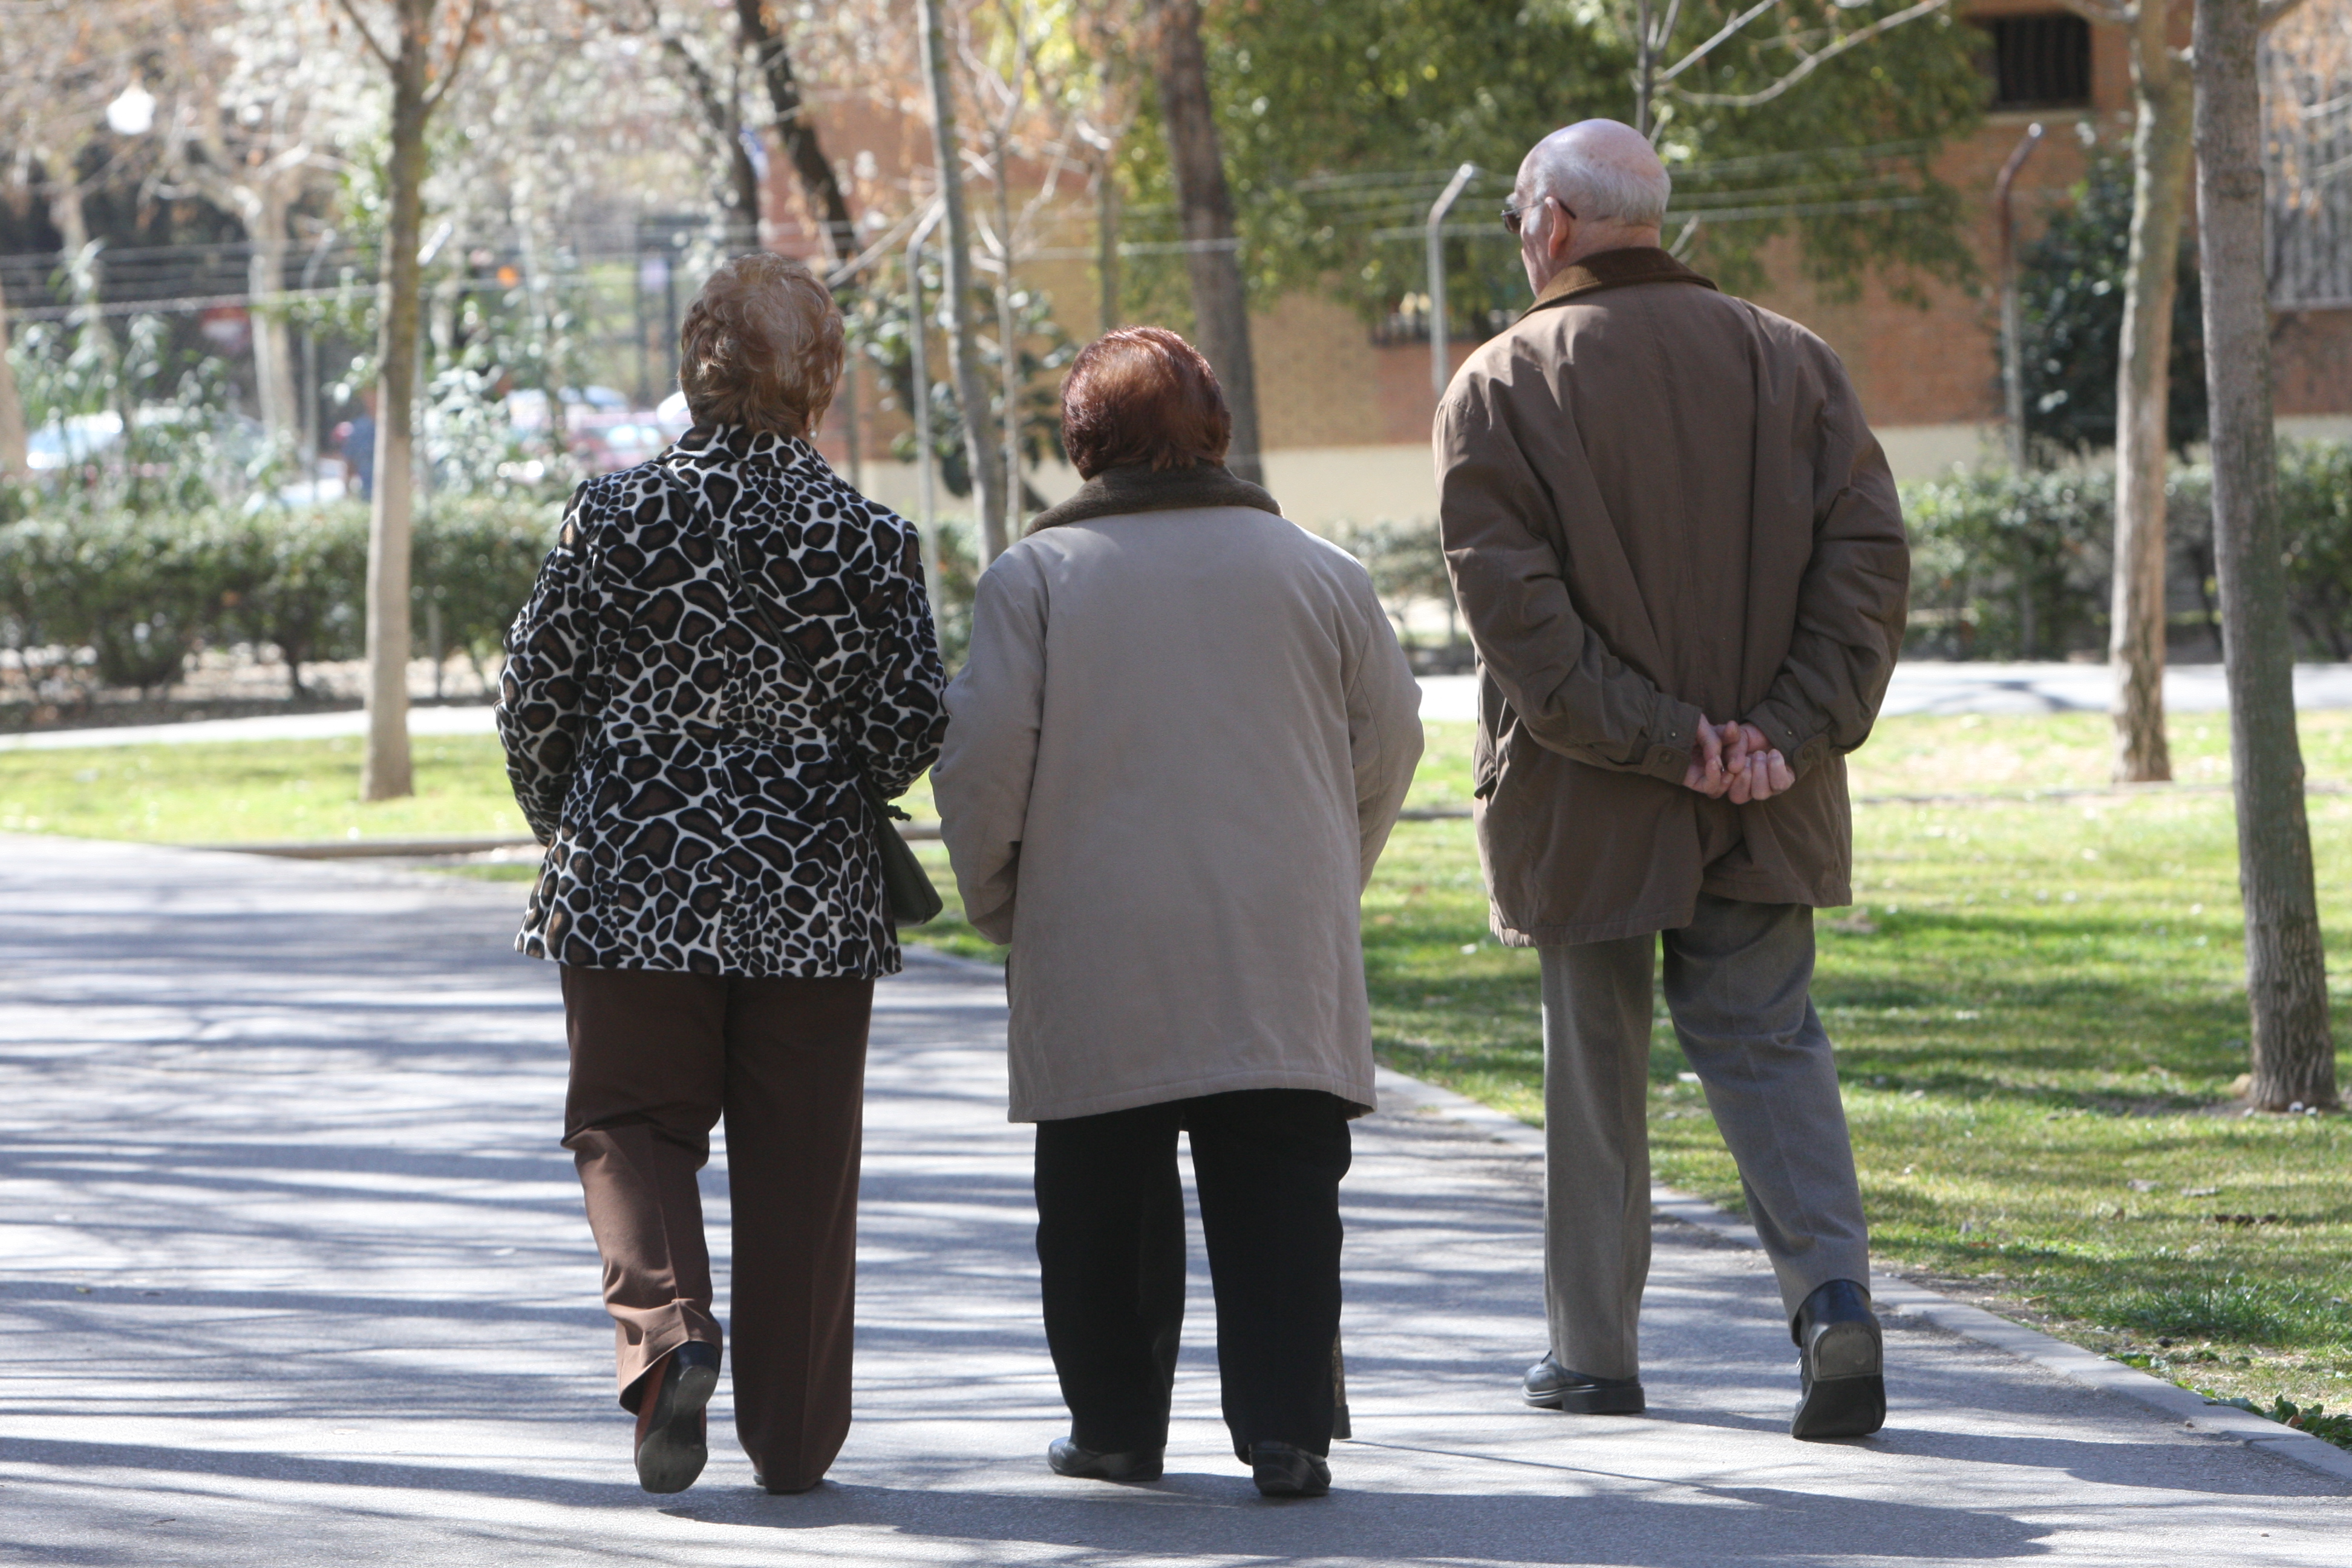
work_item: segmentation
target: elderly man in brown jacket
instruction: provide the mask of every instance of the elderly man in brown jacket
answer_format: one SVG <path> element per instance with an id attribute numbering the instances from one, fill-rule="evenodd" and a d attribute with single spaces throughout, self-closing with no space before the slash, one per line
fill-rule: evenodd
<path id="1" fill-rule="evenodd" d="M 1494 928 L 1505 943 L 1540 950 L 1546 1057 L 1548 1312 L 1551 1350 L 1526 1376 L 1529 1404 L 1591 1414 L 1641 1412 L 1637 1323 L 1650 1242 L 1646 1110 L 1654 963 L 1663 942 L 1664 1002 L 1739 1169 L 1801 1353 L 1802 1393 L 1791 1429 L 1800 1438 L 1864 1435 L 1884 1423 L 1881 1335 L 1867 1298 L 1867 1235 L 1829 1040 L 1810 1001 L 1813 908 L 1850 902 L 1851 833 L 1843 757 L 1867 738 L 1896 657 L 1906 614 L 1907 549 L 1892 477 L 1838 359 L 1808 330 L 1721 292 L 1658 247 L 1669 179 L 1645 138 L 1620 123 L 1592 120 L 1554 133 L 1528 153 L 1503 221 L 1518 237 L 1536 302 L 1516 325 L 1473 353 L 1443 399 L 1435 427 L 1445 555 L 1481 660 L 1475 810 Z"/>

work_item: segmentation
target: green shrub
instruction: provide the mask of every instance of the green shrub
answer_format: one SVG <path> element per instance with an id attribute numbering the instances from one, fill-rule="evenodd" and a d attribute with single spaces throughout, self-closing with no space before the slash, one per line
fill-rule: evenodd
<path id="1" fill-rule="evenodd" d="M 2337 660 L 2352 659 L 2352 442 L 2289 442 L 2281 444 L 2279 485 L 2292 614 L 2307 644 Z"/>
<path id="2" fill-rule="evenodd" d="M 1913 598 L 1907 651 L 1917 657 L 2042 659 L 2104 647 L 2111 586 L 2113 469 L 2103 467 L 2014 474 L 1996 468 L 1965 470 L 1903 486 L 1903 504 L 1913 543 Z M 2352 660 L 2352 442 L 2284 442 L 2280 447 L 2279 498 L 2292 616 L 2309 657 Z M 2167 479 L 2168 584 L 2175 621 L 2218 626 L 2210 468 L 2178 465 Z"/>
<path id="3" fill-rule="evenodd" d="M 194 645 L 201 637 L 220 590 L 217 559 L 199 531 L 162 516 L 114 511 L 28 520 L 0 529 L 0 595 L 5 596 L 10 644 L 21 650 L 47 647 L 90 649 L 99 679 L 108 685 L 153 689 L 176 680 Z"/>
<path id="4" fill-rule="evenodd" d="M 272 509 L 241 515 L 214 516 L 191 524 L 207 536 L 219 560 L 220 598 L 210 628 L 216 637 L 277 647 L 287 669 L 292 697 L 306 695 L 300 669 L 307 663 L 351 658 L 362 649 L 364 619 L 360 607 L 365 582 L 369 530 L 367 508 L 356 502 L 307 510 Z"/>
<path id="5" fill-rule="evenodd" d="M 2016 473 L 1985 468 L 1905 487 L 1903 506 L 1914 545 L 1911 650 L 1940 657 L 2026 658 L 2059 655 L 2084 642 L 2102 608 L 2112 529 L 2112 473 L 2092 469 Z"/>
<path id="6" fill-rule="evenodd" d="M 303 665 L 355 657 L 362 650 L 369 523 L 367 508 L 356 502 L 314 508 L 202 510 L 178 514 L 58 510 L 0 528 L 0 638 L 26 655 L 42 648 L 91 649 L 94 674 L 103 685 L 159 688 L 178 679 L 198 644 L 239 642 L 275 647 L 287 665 L 292 695 L 303 695 Z M 556 529 L 561 509 L 541 500 L 440 500 L 425 510 L 415 529 L 411 593 L 419 623 L 436 605 L 444 644 L 478 659 L 492 652 L 525 600 Z"/>
<path id="7" fill-rule="evenodd" d="M 436 498 L 420 520 L 415 533 L 413 580 L 418 637 L 429 637 L 428 606 L 438 611 L 441 648 L 460 651 L 477 663 L 500 649 L 504 635 L 530 595 L 541 565 L 558 534 L 562 505 L 534 499 Z"/>

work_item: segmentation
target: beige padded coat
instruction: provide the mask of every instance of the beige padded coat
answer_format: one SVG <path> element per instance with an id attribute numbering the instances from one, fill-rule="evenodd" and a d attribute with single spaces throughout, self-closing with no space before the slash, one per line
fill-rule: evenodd
<path id="1" fill-rule="evenodd" d="M 1365 1110 L 1375 1104 L 1359 899 L 1402 801 L 1422 748 L 1417 687 L 1361 564 L 1277 515 L 1248 503 L 1090 517 L 1034 531 L 993 563 L 979 585 L 969 662 L 948 693 L 950 728 L 934 779 L 943 831 L 970 921 L 992 940 L 1009 943 L 1011 1120 L 1066 1119 L 1237 1089 L 1322 1089 Z"/>

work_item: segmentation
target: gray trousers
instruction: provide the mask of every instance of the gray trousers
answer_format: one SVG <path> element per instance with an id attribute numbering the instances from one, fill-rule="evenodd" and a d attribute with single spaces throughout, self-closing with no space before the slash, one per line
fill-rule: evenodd
<path id="1" fill-rule="evenodd" d="M 1815 953 L 1811 909 L 1745 902 L 1701 895 L 1691 926 L 1657 934 L 1540 950 L 1545 1048 L 1547 1309 L 1553 1355 L 1574 1371 L 1613 1379 L 1638 1376 L 1638 1315 L 1651 1253 L 1647 1113 L 1654 951 L 1664 944 L 1664 995 L 1678 1037 L 1740 1173 L 1749 1215 L 1769 1257 L 1790 1318 L 1813 1289 L 1833 1279 L 1868 1282 L 1867 1235 L 1830 1041 L 1808 996 Z"/>

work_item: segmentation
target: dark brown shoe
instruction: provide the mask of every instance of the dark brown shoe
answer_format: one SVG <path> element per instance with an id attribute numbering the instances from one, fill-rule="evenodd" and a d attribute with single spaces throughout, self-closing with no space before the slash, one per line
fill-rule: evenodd
<path id="1" fill-rule="evenodd" d="M 642 1488 L 651 1494 L 681 1492 L 692 1485 L 707 1463 L 707 1406 L 715 1391 L 720 1360 L 717 1347 L 690 1341 L 659 1360 L 641 1381 L 634 1458 Z"/>

